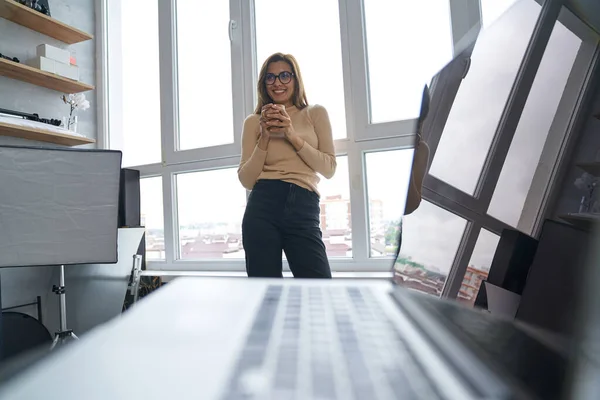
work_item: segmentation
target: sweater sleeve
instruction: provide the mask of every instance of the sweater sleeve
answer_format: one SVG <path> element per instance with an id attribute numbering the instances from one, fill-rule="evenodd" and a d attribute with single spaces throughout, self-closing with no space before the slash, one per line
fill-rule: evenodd
<path id="1" fill-rule="evenodd" d="M 267 154 L 267 151 L 261 150 L 258 146 L 257 142 L 259 137 L 259 119 L 258 115 L 250 115 L 244 122 L 242 136 L 242 142 L 241 157 L 238 172 L 238 177 L 244 188 L 251 190 L 256 182 L 263 169 Z"/>
<path id="2" fill-rule="evenodd" d="M 333 178 L 337 166 L 331 125 L 327 111 L 323 106 L 315 105 L 311 111 L 310 116 L 313 122 L 315 131 L 318 138 L 318 148 L 316 149 L 306 142 L 298 152 L 303 161 L 316 172 L 328 179 Z"/>

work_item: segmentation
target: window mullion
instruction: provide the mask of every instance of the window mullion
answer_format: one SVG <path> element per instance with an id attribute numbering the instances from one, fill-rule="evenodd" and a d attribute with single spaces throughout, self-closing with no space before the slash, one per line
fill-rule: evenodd
<path id="1" fill-rule="evenodd" d="M 458 250 L 442 291 L 441 297 L 455 299 L 457 296 L 462 284 L 467 267 L 471 258 L 481 230 L 481 224 L 476 221 L 474 222 L 469 222 L 466 227 Z"/>
<path id="2" fill-rule="evenodd" d="M 160 71 L 160 92 L 161 114 L 161 129 L 162 159 L 163 163 L 173 160 L 175 153 L 178 128 L 177 95 L 177 78 L 176 69 L 177 61 L 176 38 L 176 0 L 158 1 L 159 10 L 158 14 L 159 20 L 159 49 Z"/>
<path id="3" fill-rule="evenodd" d="M 252 65 L 252 57 L 253 27 L 249 2 L 240 0 L 230 0 L 230 25 L 230 32 L 232 84 L 233 112 L 232 117 L 234 120 L 233 126 L 234 130 L 234 142 L 235 148 L 239 149 L 241 145 L 241 136 L 243 121 L 248 114 L 249 102 L 252 102 L 253 96 L 252 74 L 253 70 Z"/>
<path id="4" fill-rule="evenodd" d="M 249 0 L 245 1 L 241 0 L 242 42 L 242 61 L 243 69 L 244 107 L 243 111 L 244 117 L 253 113 L 256 100 L 256 86 L 258 78 L 258 73 L 256 55 L 256 34 L 255 11 L 255 0 Z M 239 136 L 241 139 L 241 130 Z"/>
<path id="5" fill-rule="evenodd" d="M 369 120 L 369 105 L 366 36 L 366 30 L 364 22 L 362 0 L 339 0 L 340 20 L 345 89 L 350 91 L 346 95 L 346 116 L 348 131 L 348 138 L 353 139 L 367 139 L 367 128 Z"/>
<path id="6" fill-rule="evenodd" d="M 353 143 L 349 141 L 347 152 L 348 156 L 350 205 L 351 209 L 352 253 L 354 261 L 359 265 L 364 264 L 369 258 L 369 251 L 370 233 L 368 217 L 368 208 L 366 182 L 366 173 L 363 152 Z"/>
<path id="7" fill-rule="evenodd" d="M 101 0 L 96 2 L 95 9 L 97 17 L 96 30 L 96 35 L 97 41 L 96 46 L 97 62 L 98 66 L 97 83 L 98 90 L 96 96 L 98 105 L 97 106 L 98 122 L 97 139 L 96 148 L 101 149 L 111 149 L 110 138 L 110 108 L 109 93 L 108 89 L 109 85 L 109 59 L 108 55 L 109 37 L 108 21 L 112 21 L 109 15 L 109 7 L 108 0 Z"/>
<path id="8" fill-rule="evenodd" d="M 163 213 L 164 225 L 165 263 L 172 264 L 177 258 L 177 249 L 176 245 L 178 236 L 177 217 L 177 207 L 175 181 L 174 174 L 167 171 L 163 171 L 162 176 Z"/>
<path id="9" fill-rule="evenodd" d="M 484 215 L 486 210 L 479 200 L 468 194 L 461 191 L 455 187 L 432 175 L 426 174 L 424 181 L 423 186 L 429 190 L 438 194 L 452 201 L 462 205 L 462 207 L 466 208 L 478 214 Z"/>
<path id="10" fill-rule="evenodd" d="M 501 234 L 504 229 L 515 229 L 507 224 L 487 214 L 482 214 L 468 208 L 458 200 L 449 198 L 430 189 L 424 186 L 422 193 L 422 198 L 427 201 L 450 212 L 459 216 L 464 219 L 477 222 L 488 230 L 499 235 Z"/>

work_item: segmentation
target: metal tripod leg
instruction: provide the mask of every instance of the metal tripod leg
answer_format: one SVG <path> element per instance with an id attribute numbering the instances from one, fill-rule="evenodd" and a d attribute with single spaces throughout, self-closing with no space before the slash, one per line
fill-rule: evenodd
<path id="1" fill-rule="evenodd" d="M 65 274 L 64 265 L 60 265 L 60 281 L 59 286 L 53 286 L 53 292 L 59 296 L 59 304 L 60 326 L 60 330 L 55 333 L 55 337 L 51 346 L 50 350 L 52 350 L 59 344 L 64 344 L 68 340 L 78 340 L 78 337 L 74 334 L 72 330 L 67 329 L 67 315 L 66 311 L 65 280 Z"/>
<path id="2" fill-rule="evenodd" d="M 78 340 L 79 338 L 70 330 L 68 331 L 62 332 L 56 332 L 55 337 L 51 346 L 50 350 L 53 350 L 58 344 L 63 345 L 61 344 L 65 344 L 66 341 L 71 340 Z"/>

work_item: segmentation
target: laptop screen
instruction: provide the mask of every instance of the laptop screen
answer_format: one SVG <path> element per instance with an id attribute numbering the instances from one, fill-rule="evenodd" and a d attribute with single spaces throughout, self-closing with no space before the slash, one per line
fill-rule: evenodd
<path id="1" fill-rule="evenodd" d="M 456 53 L 452 60 L 441 69 L 423 89 L 419 116 L 415 123 L 415 137 L 413 159 L 405 200 L 405 215 L 413 211 L 415 200 L 421 196 L 419 182 L 426 172 L 420 167 L 418 159 L 428 156 L 429 149 L 426 143 L 427 139 L 435 128 L 434 120 L 438 112 L 439 105 L 443 103 L 444 89 L 450 85 L 460 85 L 460 81 L 464 78 L 464 74 L 456 74 L 457 69 L 463 71 L 470 57 L 480 32 L 480 25 L 478 24 L 469 31 L 455 45 Z M 407 266 L 416 268 L 420 266 L 410 259 L 402 255 L 402 217 L 396 228 L 396 248 L 392 268 L 394 284 L 409 283 L 400 273 Z M 418 154 L 423 151 L 427 154 Z M 422 145 L 425 149 L 419 149 Z"/>

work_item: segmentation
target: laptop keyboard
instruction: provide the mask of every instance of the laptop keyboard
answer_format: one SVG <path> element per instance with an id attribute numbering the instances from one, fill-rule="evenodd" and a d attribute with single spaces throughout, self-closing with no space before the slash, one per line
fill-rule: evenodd
<path id="1" fill-rule="evenodd" d="M 419 305 L 447 327 L 452 328 L 461 333 L 456 336 L 460 338 L 471 348 L 478 347 L 481 355 L 487 356 L 490 362 L 494 362 L 508 374 L 514 377 L 542 399 L 549 399 L 560 398 L 567 371 L 568 362 L 566 358 L 554 351 L 508 321 L 495 318 L 483 313 L 465 309 L 459 305 L 419 294 Z"/>
<path id="2" fill-rule="evenodd" d="M 232 375 L 224 400 L 251 399 L 345 399 L 438 399 L 439 395 L 431 381 L 410 352 L 394 325 L 378 305 L 377 300 L 368 288 L 350 287 L 312 287 L 271 285 L 266 292 Z"/>

